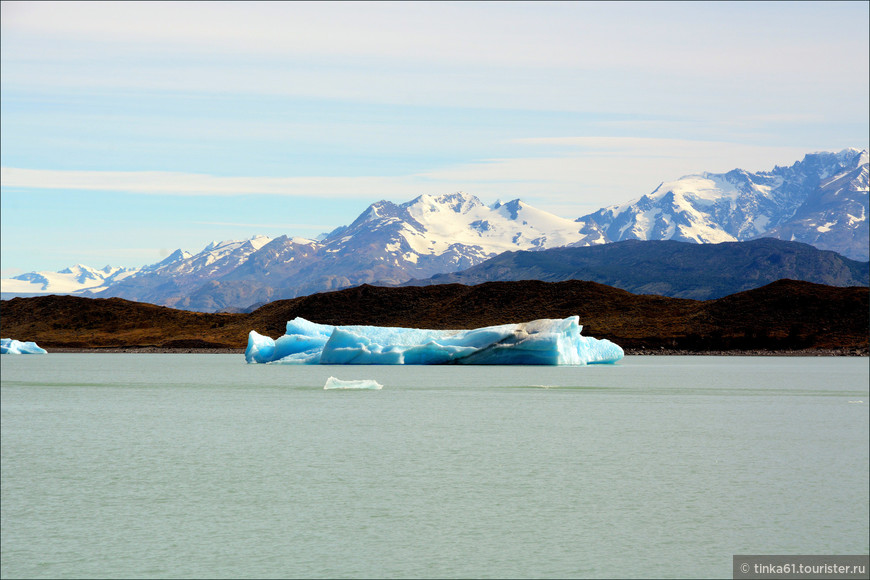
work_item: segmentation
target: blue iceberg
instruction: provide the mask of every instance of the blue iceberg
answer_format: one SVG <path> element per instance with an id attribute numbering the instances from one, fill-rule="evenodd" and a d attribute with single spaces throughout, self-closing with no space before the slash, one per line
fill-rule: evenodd
<path id="1" fill-rule="evenodd" d="M 469 330 L 437 330 L 368 326 L 337 326 L 318 324 L 298 317 L 288 322 L 285 335 L 276 340 L 250 331 L 245 357 L 248 363 L 316 364 L 385 364 L 566 365 L 582 365 L 598 363 L 613 363 L 623 358 L 623 349 L 610 341 L 582 336 L 578 316 L 563 319 L 544 319 L 523 323 L 501 325 Z"/>
<path id="2" fill-rule="evenodd" d="M 45 354 L 48 352 L 41 348 L 34 342 L 24 342 L 8 338 L 2 338 L 0 341 L 0 354 Z"/>

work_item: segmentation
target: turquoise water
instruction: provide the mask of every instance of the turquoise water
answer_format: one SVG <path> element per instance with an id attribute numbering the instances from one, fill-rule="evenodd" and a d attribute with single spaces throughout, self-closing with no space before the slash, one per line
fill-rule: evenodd
<path id="1" fill-rule="evenodd" d="M 21 577 L 731 577 L 732 554 L 867 554 L 869 533 L 868 364 L 867 358 L 628 357 L 618 365 L 583 367 L 305 367 L 244 364 L 242 355 L 53 354 L 2 357 L 2 577 Z M 348 391 L 322 390 L 327 378 L 378 380 L 383 390 Z"/>

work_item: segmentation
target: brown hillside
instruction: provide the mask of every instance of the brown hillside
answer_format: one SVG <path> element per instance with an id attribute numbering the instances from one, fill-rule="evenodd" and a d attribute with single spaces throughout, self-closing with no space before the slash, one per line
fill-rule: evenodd
<path id="1" fill-rule="evenodd" d="M 325 324 L 358 324 L 445 329 L 471 328 L 513 322 L 578 315 L 586 335 L 611 339 L 627 349 L 681 349 L 689 351 L 827 349 L 867 352 L 870 333 L 870 305 L 867 287 L 841 288 L 787 280 L 715 300 L 701 301 L 635 294 L 596 283 L 577 280 L 553 283 L 535 281 L 491 282 L 469 287 L 457 284 L 395 288 L 364 286 L 270 303 L 249 314 L 204 314 L 117 299 L 93 299 L 65 296 L 18 298 L 1 303 L 0 331 L 4 337 L 35 341 L 46 348 L 75 347 L 244 348 L 250 329 L 274 337 L 282 335 L 287 321 L 297 316 Z"/>

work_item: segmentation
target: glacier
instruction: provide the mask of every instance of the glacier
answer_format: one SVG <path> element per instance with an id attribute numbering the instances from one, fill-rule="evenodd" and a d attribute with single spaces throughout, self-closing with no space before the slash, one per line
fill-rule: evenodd
<path id="1" fill-rule="evenodd" d="M 578 316 L 562 319 L 543 319 L 522 323 L 500 325 L 468 330 L 438 330 L 369 326 L 336 326 L 314 323 L 299 317 L 287 322 L 285 334 L 276 340 L 250 330 L 245 356 L 247 363 L 314 364 L 343 365 L 347 364 L 414 365 L 439 364 L 508 365 L 583 365 L 601 363 L 614 363 L 623 358 L 624 349 L 608 340 L 582 336 Z"/>
<path id="2" fill-rule="evenodd" d="M 2 338 L 0 341 L 0 354 L 47 354 L 46 350 L 41 348 L 34 342 L 24 342 L 9 338 Z"/>

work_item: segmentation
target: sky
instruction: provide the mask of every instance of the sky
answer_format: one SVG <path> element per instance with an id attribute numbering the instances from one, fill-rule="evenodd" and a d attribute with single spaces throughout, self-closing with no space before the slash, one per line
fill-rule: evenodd
<path id="1" fill-rule="evenodd" d="M 792 164 L 808 153 L 868 147 L 870 96 L 869 2 L 205 2 L 3 2 L 0 23 L 0 268 L 3 277 L 41 270 L 55 271 L 77 263 L 131 267 L 155 263 L 179 247 L 196 253 L 211 241 L 285 235 L 311 238 L 351 222 L 375 201 L 407 202 L 418 196 L 466 191 L 487 203 L 517 199 L 569 219 L 648 194 L 662 182 L 698 172 L 759 171 Z"/>

